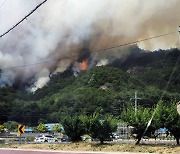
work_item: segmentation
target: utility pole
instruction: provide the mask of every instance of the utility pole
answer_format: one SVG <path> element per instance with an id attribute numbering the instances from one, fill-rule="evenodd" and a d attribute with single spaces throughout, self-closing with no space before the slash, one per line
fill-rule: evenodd
<path id="1" fill-rule="evenodd" d="M 178 37 L 178 41 L 179 45 L 178 43 L 178 48 L 180 48 L 180 25 L 179 28 L 179 32 L 178 30 L 179 34 Z"/>
<path id="2" fill-rule="evenodd" d="M 135 92 L 135 94 L 134 98 L 133 98 L 129 99 L 132 100 L 133 99 L 135 104 L 134 110 L 135 108 L 135 115 L 137 112 L 137 100 L 138 100 L 142 99 L 137 97 L 137 92 Z"/>
<path id="3" fill-rule="evenodd" d="M 177 111 L 179 114 L 180 116 L 180 100 L 177 104 Z"/>
<path id="4" fill-rule="evenodd" d="M 180 116 L 180 100 L 177 104 L 177 111 L 179 114 Z M 179 40 L 179 44 L 178 48 L 180 49 L 180 25 L 179 27 L 179 38 L 178 42 Z"/>

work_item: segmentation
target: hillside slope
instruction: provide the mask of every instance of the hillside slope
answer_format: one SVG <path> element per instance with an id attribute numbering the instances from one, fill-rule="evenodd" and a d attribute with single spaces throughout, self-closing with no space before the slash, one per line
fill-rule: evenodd
<path id="1" fill-rule="evenodd" d="M 50 80 L 44 88 L 39 89 L 33 94 L 17 93 L 16 97 L 11 105 L 11 110 L 8 110 L 8 120 L 13 120 L 31 125 L 36 125 L 38 121 L 45 122 L 57 122 L 62 120 L 64 116 L 68 115 L 85 114 L 91 114 L 95 111 L 99 112 L 102 114 L 111 114 L 117 116 L 119 116 L 124 107 L 130 105 L 134 105 L 133 95 L 136 91 L 141 99 L 138 101 L 138 105 L 149 107 L 153 107 L 158 101 L 161 98 L 166 101 L 176 100 L 180 100 L 180 65 L 178 59 L 180 52 L 175 49 L 167 51 L 158 51 L 153 53 L 149 52 L 145 53 L 141 53 L 133 57 L 129 56 L 126 60 L 118 64 L 118 60 L 109 66 L 95 67 L 87 71 L 83 71 L 76 77 L 74 76 L 72 71 L 68 70 L 63 73 L 59 73 L 52 75 Z M 1 105 L 5 102 L 0 102 Z"/>

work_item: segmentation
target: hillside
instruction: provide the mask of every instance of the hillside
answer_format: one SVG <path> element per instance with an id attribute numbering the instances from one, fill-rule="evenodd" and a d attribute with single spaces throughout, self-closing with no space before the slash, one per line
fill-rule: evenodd
<path id="1" fill-rule="evenodd" d="M 154 52 L 140 54 L 139 57 L 135 58 L 132 60 L 127 59 L 125 63 L 122 64 L 121 68 L 125 70 L 131 74 L 136 77 L 141 81 L 147 86 L 154 86 L 162 90 L 166 89 L 167 91 L 175 93 L 180 91 L 180 80 L 180 51 L 176 49 L 170 49 L 172 50 L 168 50 L 164 51 L 162 50 Z"/>
<path id="2" fill-rule="evenodd" d="M 178 84 L 180 80 L 180 66 L 179 61 L 177 62 L 180 52 L 175 49 L 166 51 L 146 52 L 140 52 L 134 56 L 130 55 L 124 62 L 120 59 L 115 61 L 108 66 L 95 67 L 86 71 L 82 71 L 77 77 L 74 76 L 72 71 L 68 70 L 63 73 L 59 73 L 52 75 L 50 80 L 44 88 L 39 89 L 33 94 L 29 94 L 22 92 L 14 92 L 16 97 L 11 98 L 9 102 L 14 102 L 12 103 L 6 104 L 8 115 L 5 110 L 0 114 L 6 117 L 0 121 L 13 120 L 20 122 L 24 122 L 30 125 L 35 125 L 38 121 L 45 122 L 57 122 L 62 120 L 64 116 L 68 115 L 85 114 L 90 114 L 96 111 L 102 114 L 111 114 L 115 116 L 119 116 L 123 108 L 131 104 L 134 105 L 134 101 L 132 99 L 136 90 L 140 99 L 137 104 L 148 107 L 153 107 L 163 95 L 163 99 L 167 101 L 176 100 L 180 100 L 180 85 Z M 4 104 L 1 100 L 1 106 Z M 167 92 L 163 92 L 166 88 Z M 173 74 L 171 73 L 174 68 Z"/>

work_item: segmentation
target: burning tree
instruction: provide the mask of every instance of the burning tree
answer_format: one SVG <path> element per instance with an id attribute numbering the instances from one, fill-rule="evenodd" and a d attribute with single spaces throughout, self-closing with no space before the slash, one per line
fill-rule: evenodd
<path id="1" fill-rule="evenodd" d="M 88 69 L 88 59 L 87 59 L 83 61 L 82 62 L 80 65 L 80 70 L 84 71 Z"/>

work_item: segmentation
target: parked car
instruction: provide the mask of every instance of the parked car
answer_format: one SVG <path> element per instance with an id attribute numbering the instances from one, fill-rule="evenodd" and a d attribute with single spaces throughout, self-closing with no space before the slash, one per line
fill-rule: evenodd
<path id="1" fill-rule="evenodd" d="M 38 143 L 45 142 L 50 142 L 50 143 L 54 142 L 58 142 L 58 139 L 54 137 L 51 135 L 41 135 L 37 137 L 35 137 L 34 142 Z"/>
<path id="2" fill-rule="evenodd" d="M 120 138 L 119 134 L 117 134 L 113 133 L 112 135 L 114 136 L 111 136 L 115 139 L 119 139 Z"/>
<path id="3" fill-rule="evenodd" d="M 63 135 L 61 139 L 61 142 L 69 142 L 70 140 L 70 139 L 67 135 Z"/>

